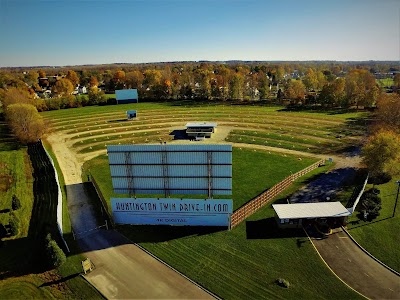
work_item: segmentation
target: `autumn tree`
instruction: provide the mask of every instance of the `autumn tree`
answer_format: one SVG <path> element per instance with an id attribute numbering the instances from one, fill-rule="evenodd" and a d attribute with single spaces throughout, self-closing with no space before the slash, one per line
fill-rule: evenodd
<path id="1" fill-rule="evenodd" d="M 38 84 L 38 80 L 39 74 L 36 72 L 32 70 L 28 72 L 27 72 L 24 77 L 24 81 L 30 86 L 35 85 L 33 84 Z"/>
<path id="2" fill-rule="evenodd" d="M 378 97 L 376 117 L 377 122 L 375 126 L 379 129 L 380 128 L 386 128 L 400 134 L 400 95 L 395 93 L 389 94 L 383 93 Z"/>
<path id="3" fill-rule="evenodd" d="M 9 104 L 5 112 L 7 121 L 12 131 L 22 143 L 36 142 L 37 140 L 41 138 L 44 132 L 44 123 L 42 118 L 39 114 L 37 110 L 33 105 L 29 104 Z"/>
<path id="4" fill-rule="evenodd" d="M 324 85 L 319 95 L 318 100 L 319 103 L 325 106 L 340 106 L 343 102 L 345 95 L 345 81 L 343 78 L 339 78 L 335 80 Z"/>
<path id="5" fill-rule="evenodd" d="M 243 99 L 244 83 L 244 78 L 242 74 L 238 73 L 234 73 L 231 77 L 230 81 L 229 82 L 229 86 L 230 98 L 233 100 L 241 100 Z"/>
<path id="6" fill-rule="evenodd" d="M 74 87 L 78 85 L 80 81 L 80 79 L 76 72 L 72 70 L 68 70 L 66 77 L 72 84 Z"/>
<path id="7" fill-rule="evenodd" d="M 356 69 L 350 71 L 346 76 L 346 84 L 345 88 L 348 105 L 365 106 L 370 106 L 374 105 L 379 94 L 379 89 L 377 85 L 374 77 L 369 71 L 360 69 Z"/>
<path id="8" fill-rule="evenodd" d="M 285 97 L 287 98 L 296 100 L 300 101 L 304 99 L 305 95 L 305 86 L 301 80 L 290 80 L 286 86 L 285 91 Z"/>
<path id="9" fill-rule="evenodd" d="M 46 78 L 46 74 L 44 70 L 39 70 L 38 72 L 39 78 Z"/>
<path id="10" fill-rule="evenodd" d="M 88 91 L 88 97 L 89 99 L 88 104 L 91 105 L 103 105 L 107 103 L 107 100 L 103 91 L 102 91 L 96 87 L 90 87 Z"/>
<path id="11" fill-rule="evenodd" d="M 93 76 L 91 76 L 89 83 L 90 87 L 96 87 L 100 84 L 99 83 L 97 79 L 97 77 Z"/>
<path id="12" fill-rule="evenodd" d="M 133 71 L 126 73 L 125 80 L 125 82 L 128 88 L 133 88 L 140 89 L 142 85 L 144 78 L 144 77 L 141 71 L 136 70 L 134 71 Z"/>
<path id="13" fill-rule="evenodd" d="M 55 85 L 52 87 L 52 91 L 55 95 L 60 96 L 64 96 L 69 95 L 74 91 L 74 87 L 70 80 L 65 78 L 63 78 L 61 79 L 56 81 Z"/>
<path id="14" fill-rule="evenodd" d="M 362 149 L 363 160 L 372 176 L 378 176 L 383 173 L 387 172 L 388 173 L 394 174 L 399 171 L 400 163 L 400 136 L 392 131 L 381 129 L 370 137 L 365 145 Z"/>
<path id="15" fill-rule="evenodd" d="M 318 80 L 316 72 L 311 68 L 309 68 L 306 73 L 303 79 L 303 82 L 305 86 L 308 91 L 315 90 L 317 90 L 318 82 Z"/>
<path id="16" fill-rule="evenodd" d="M 0 89 L 0 102 L 3 106 L 5 109 L 8 105 L 13 104 L 34 104 L 34 100 L 33 93 L 32 93 L 26 88 L 21 88 L 9 87 L 11 88 L 4 89 Z"/>
<path id="17" fill-rule="evenodd" d="M 125 72 L 123 70 L 119 70 L 114 73 L 113 80 L 115 87 L 115 89 L 122 89 L 124 87 L 125 79 Z"/>

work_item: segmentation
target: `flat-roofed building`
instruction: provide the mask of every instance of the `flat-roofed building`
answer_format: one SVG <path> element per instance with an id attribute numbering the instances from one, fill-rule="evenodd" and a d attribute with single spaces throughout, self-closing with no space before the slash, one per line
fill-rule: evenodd
<path id="1" fill-rule="evenodd" d="M 214 133 L 216 129 L 217 125 L 217 123 L 213 122 L 190 122 L 186 124 L 186 133 L 189 138 L 192 138 L 196 140 L 203 140 L 206 138 L 210 138 L 212 133 Z"/>
<path id="2" fill-rule="evenodd" d="M 275 211 L 279 227 L 287 228 L 290 227 L 297 228 L 301 228 L 305 220 L 313 220 L 333 218 L 340 224 L 344 223 L 347 217 L 351 215 L 348 209 L 343 206 L 340 202 L 318 202 L 316 203 L 305 203 L 283 204 L 273 204 L 272 206 Z"/>

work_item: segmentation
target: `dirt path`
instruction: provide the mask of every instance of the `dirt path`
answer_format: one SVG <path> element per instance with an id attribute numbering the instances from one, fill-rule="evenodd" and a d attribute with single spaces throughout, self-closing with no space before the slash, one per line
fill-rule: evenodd
<path id="1" fill-rule="evenodd" d="M 61 134 L 52 134 L 46 138 L 50 143 L 64 176 L 67 192 L 67 198 L 72 227 L 75 233 L 84 256 L 89 257 L 97 268 L 85 277 L 104 295 L 109 299 L 141 299 L 145 298 L 160 299 L 213 299 L 211 295 L 192 282 L 141 249 L 129 241 L 117 232 L 100 229 L 96 229 L 97 224 L 93 208 L 85 192 L 81 177 L 81 166 L 84 159 L 78 158 L 75 153 L 65 146 L 65 137 Z"/>

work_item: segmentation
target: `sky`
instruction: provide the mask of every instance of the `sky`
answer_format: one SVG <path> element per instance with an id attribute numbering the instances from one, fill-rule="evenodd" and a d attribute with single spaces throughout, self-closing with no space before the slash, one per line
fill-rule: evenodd
<path id="1" fill-rule="evenodd" d="M 0 67 L 19 66 L 58 66 L 111 63 L 136 63 L 207 60 L 212 61 L 240 60 L 259 61 L 335 60 L 340 61 L 383 60 L 400 61 L 400 0 L 195 0 L 82 0 L 0 0 Z"/>

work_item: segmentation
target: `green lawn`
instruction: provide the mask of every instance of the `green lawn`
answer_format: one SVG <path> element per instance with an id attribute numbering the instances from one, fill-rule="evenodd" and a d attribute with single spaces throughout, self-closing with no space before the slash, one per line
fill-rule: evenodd
<path id="1" fill-rule="evenodd" d="M 118 230 L 178 270 L 224 299 L 252 299 L 291 298 L 308 299 L 312 298 L 341 299 L 359 298 L 358 296 L 340 282 L 324 265 L 302 231 L 279 231 L 276 227 L 270 204 L 231 231 L 216 231 L 210 228 L 169 226 L 117 226 Z M 316 160 L 306 159 L 300 161 L 295 158 L 258 151 L 233 149 L 233 196 L 235 209 L 239 206 L 285 177 L 310 164 Z M 102 156 L 85 164 L 100 186 L 106 199 L 112 196 L 110 177 L 106 157 Z M 309 178 L 320 172 L 326 171 L 328 166 L 313 171 L 289 188 L 277 201 L 284 201 L 289 194 L 297 189 Z M 283 289 L 274 283 L 276 279 L 281 277 L 287 279 L 291 285 L 289 289 Z"/>
<path id="2" fill-rule="evenodd" d="M 106 145 L 112 143 L 153 143 L 161 141 L 168 141 L 172 139 L 171 128 L 184 128 L 185 123 L 189 121 L 216 121 L 219 126 L 234 127 L 226 141 L 265 145 L 302 151 L 324 153 L 338 151 L 356 143 L 356 139 L 364 134 L 366 114 L 361 112 L 335 110 L 327 112 L 316 111 L 296 112 L 287 111 L 277 106 L 252 106 L 224 105 L 220 103 L 201 103 L 173 102 L 171 103 L 144 103 L 98 107 L 88 107 L 41 113 L 53 129 L 66 134 L 74 143 L 74 148 L 79 153 L 85 154 L 99 150 L 105 150 Z M 128 122 L 126 118 L 125 111 L 132 108 L 138 109 L 138 118 Z"/>
<path id="3" fill-rule="evenodd" d="M 365 222 L 359 219 L 356 212 L 349 220 L 349 225 L 348 223 L 349 232 L 363 247 L 373 255 L 386 264 L 400 273 L 400 250 L 399 243 L 400 221 L 400 205 L 398 204 L 395 216 L 392 218 L 397 191 L 396 178 L 393 178 L 390 182 L 380 185 L 374 186 L 380 190 L 380 195 L 382 202 L 382 208 L 377 219 L 376 219 L 371 222 Z M 371 185 L 367 185 L 366 190 L 372 187 Z M 354 221 L 358 224 L 353 223 Z"/>

